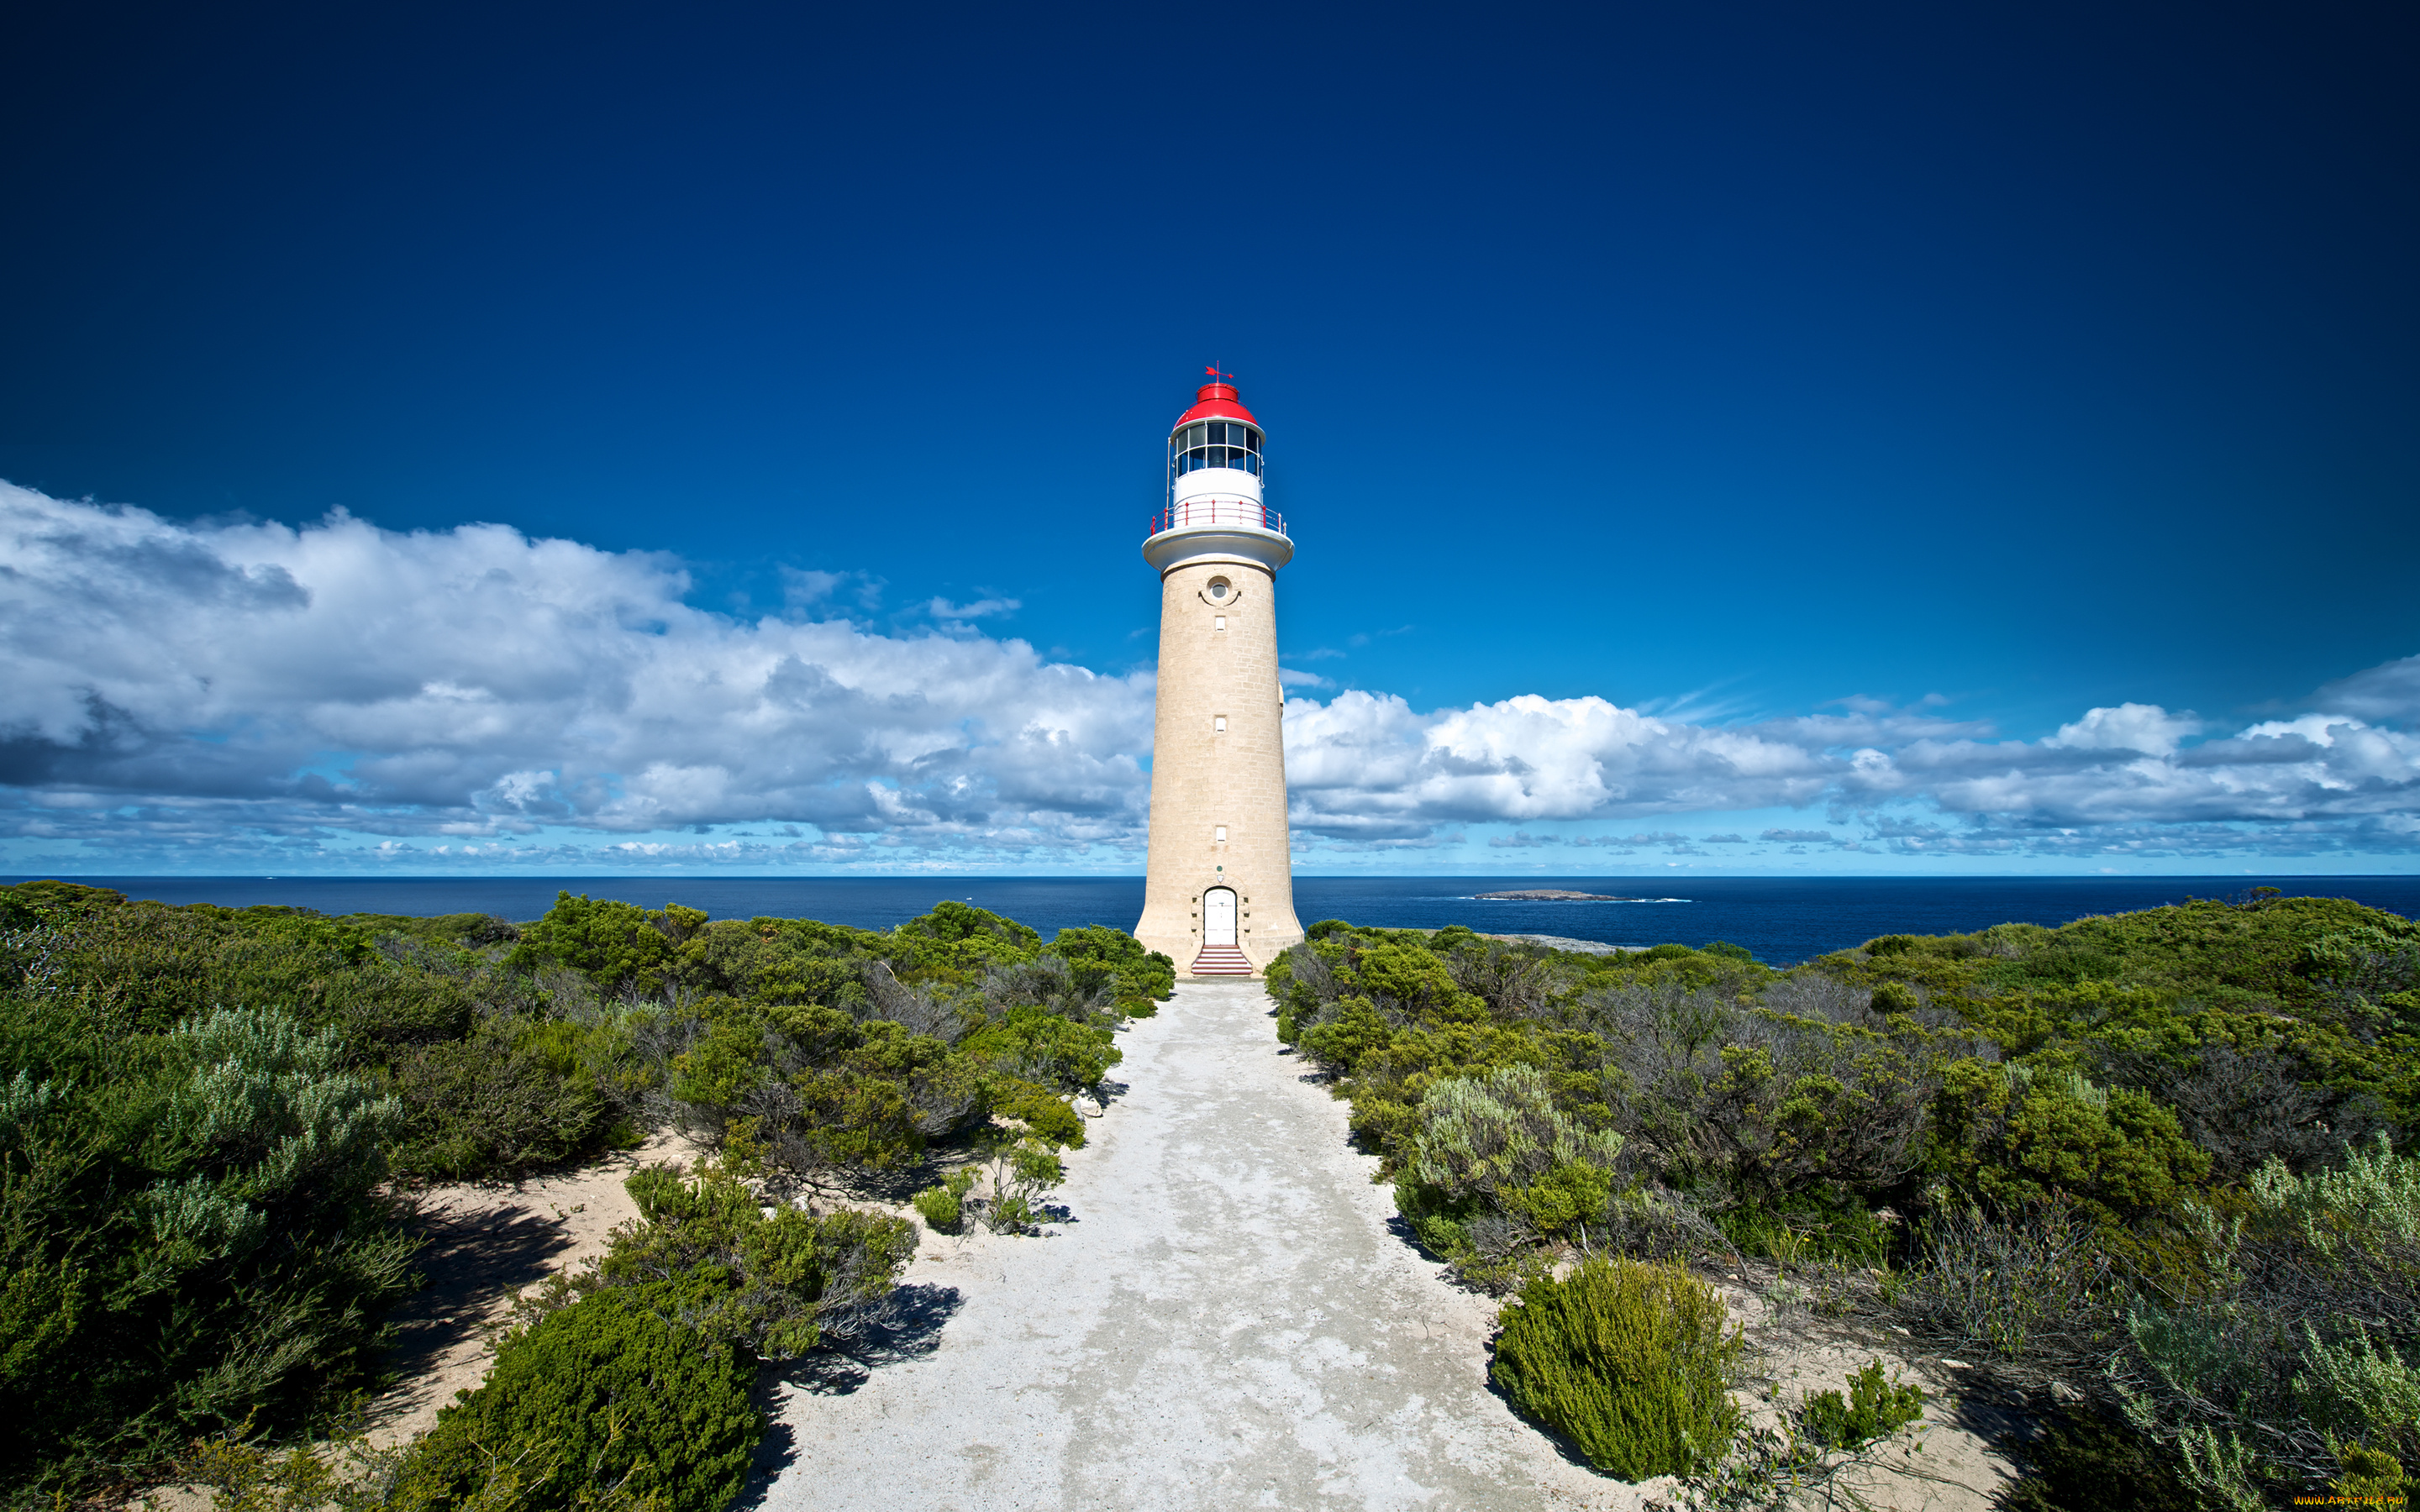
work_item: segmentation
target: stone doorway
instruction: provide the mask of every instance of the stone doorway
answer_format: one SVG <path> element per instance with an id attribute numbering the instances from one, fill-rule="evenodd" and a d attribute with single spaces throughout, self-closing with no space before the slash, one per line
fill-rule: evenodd
<path id="1" fill-rule="evenodd" d="M 1202 902 L 1203 943 L 1209 947 L 1235 947 L 1238 941 L 1237 925 L 1237 894 L 1231 888 L 1222 887 L 1210 889 L 1204 894 Z"/>

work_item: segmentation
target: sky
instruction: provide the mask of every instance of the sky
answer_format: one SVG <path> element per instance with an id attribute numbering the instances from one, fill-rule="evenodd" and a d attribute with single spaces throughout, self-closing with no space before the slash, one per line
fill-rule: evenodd
<path id="1" fill-rule="evenodd" d="M 96 6 L 8 10 L 0 49 L 24 61 L 0 97 L 0 871 L 79 873 L 521 871 L 1139 872 L 1143 856 L 1157 587 L 1136 548 L 1163 490 L 1162 442 L 1207 365 L 1232 372 L 1267 431 L 1271 493 L 1297 545 L 1278 587 L 1297 871 L 2403 872 L 2420 869 L 2420 19 L 2406 6 L 2153 5 L 1122 8 Z"/>

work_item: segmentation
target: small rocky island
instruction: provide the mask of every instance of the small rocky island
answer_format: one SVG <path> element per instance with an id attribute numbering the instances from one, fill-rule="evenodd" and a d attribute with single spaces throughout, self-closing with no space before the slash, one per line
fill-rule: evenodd
<path id="1" fill-rule="evenodd" d="M 1592 901 L 1633 901 L 1624 898 L 1562 889 L 1544 888 L 1482 892 L 1473 896 L 1479 901 L 1540 901 L 1561 902 Z"/>

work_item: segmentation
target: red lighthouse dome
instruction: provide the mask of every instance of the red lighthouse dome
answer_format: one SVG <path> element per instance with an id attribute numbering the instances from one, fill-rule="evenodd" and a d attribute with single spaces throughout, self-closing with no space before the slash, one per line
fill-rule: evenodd
<path id="1" fill-rule="evenodd" d="M 1237 420 L 1257 425 L 1256 418 L 1240 403 L 1237 389 L 1232 384 L 1221 380 L 1202 385 L 1198 391 L 1196 403 L 1177 419 L 1176 426 L 1181 427 L 1192 422 L 1214 419 Z"/>

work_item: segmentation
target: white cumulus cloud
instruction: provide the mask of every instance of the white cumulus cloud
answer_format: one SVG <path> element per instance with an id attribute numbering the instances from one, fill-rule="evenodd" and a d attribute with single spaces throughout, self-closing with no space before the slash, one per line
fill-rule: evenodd
<path id="1" fill-rule="evenodd" d="M 2420 842 L 2420 738 L 2345 714 L 2320 713 L 2258 724 L 2188 746 L 2208 721 L 2140 703 L 2093 709 L 2040 741 L 1993 740 L 1989 726 L 1851 702 L 1851 711 L 1723 727 L 1654 717 L 1590 698 L 1552 701 L 1529 696 L 1421 715 L 1393 697 L 1348 691 L 1326 703 L 1290 704 L 1286 749 L 1297 826 L 1341 842 L 1414 837 L 1444 825 L 1635 819 L 1653 815 L 1822 806 L 1854 824 L 1841 834 L 1788 826 L 1762 831 L 1764 842 L 1866 844 L 1914 854 L 2195 855 L 2409 851 Z M 1745 843 L 1740 836 L 1597 836 L 1597 843 Z"/>
<path id="2" fill-rule="evenodd" d="M 315 524 L 188 523 L 0 485 L 0 840 L 20 861 L 84 856 L 106 870 L 348 855 L 382 863 L 420 857 L 749 864 L 877 860 L 889 867 L 1137 863 L 1145 837 L 1152 688 L 1149 675 L 1104 676 L 979 629 L 1014 601 L 931 602 L 932 633 L 879 635 L 836 615 L 874 604 L 881 580 L 857 572 L 790 572 L 783 614 L 746 618 L 693 607 L 680 563 L 473 524 L 443 532 L 389 532 L 338 512 Z M 1295 825 L 1307 844 L 1424 851 L 1466 844 L 1466 825 L 1503 825 L 1494 848 L 1792 845 L 1969 856 L 2397 853 L 2420 849 L 2420 664 L 2413 656 L 2327 685 L 2296 715 L 2233 728 L 2146 703 L 2090 709 L 2039 741 L 2004 739 L 1988 724 L 1854 697 L 1801 717 L 1745 722 L 1532 694 L 1425 713 L 1382 692 L 1298 696 L 1326 681 L 1289 670 L 1285 739 Z M 1685 835 L 1684 815 L 1822 810 L 1823 822 Z"/>
<path id="3" fill-rule="evenodd" d="M 66 501 L 0 484 L 0 648 L 12 671 L 0 689 L 0 780 L 17 798 L 0 817 L 13 835 L 101 841 L 128 855 L 239 832 L 300 846 L 328 833 L 468 837 L 524 833 L 547 825 L 625 834 L 738 822 L 785 823 L 973 853 L 1134 844 L 1146 806 L 1151 685 L 1043 660 L 1027 643 L 964 635 L 879 636 L 837 620 L 737 619 L 688 605 L 689 579 L 673 558 L 528 537 L 500 525 L 398 534 L 336 513 L 314 526 L 178 524 L 141 510 Z"/>

